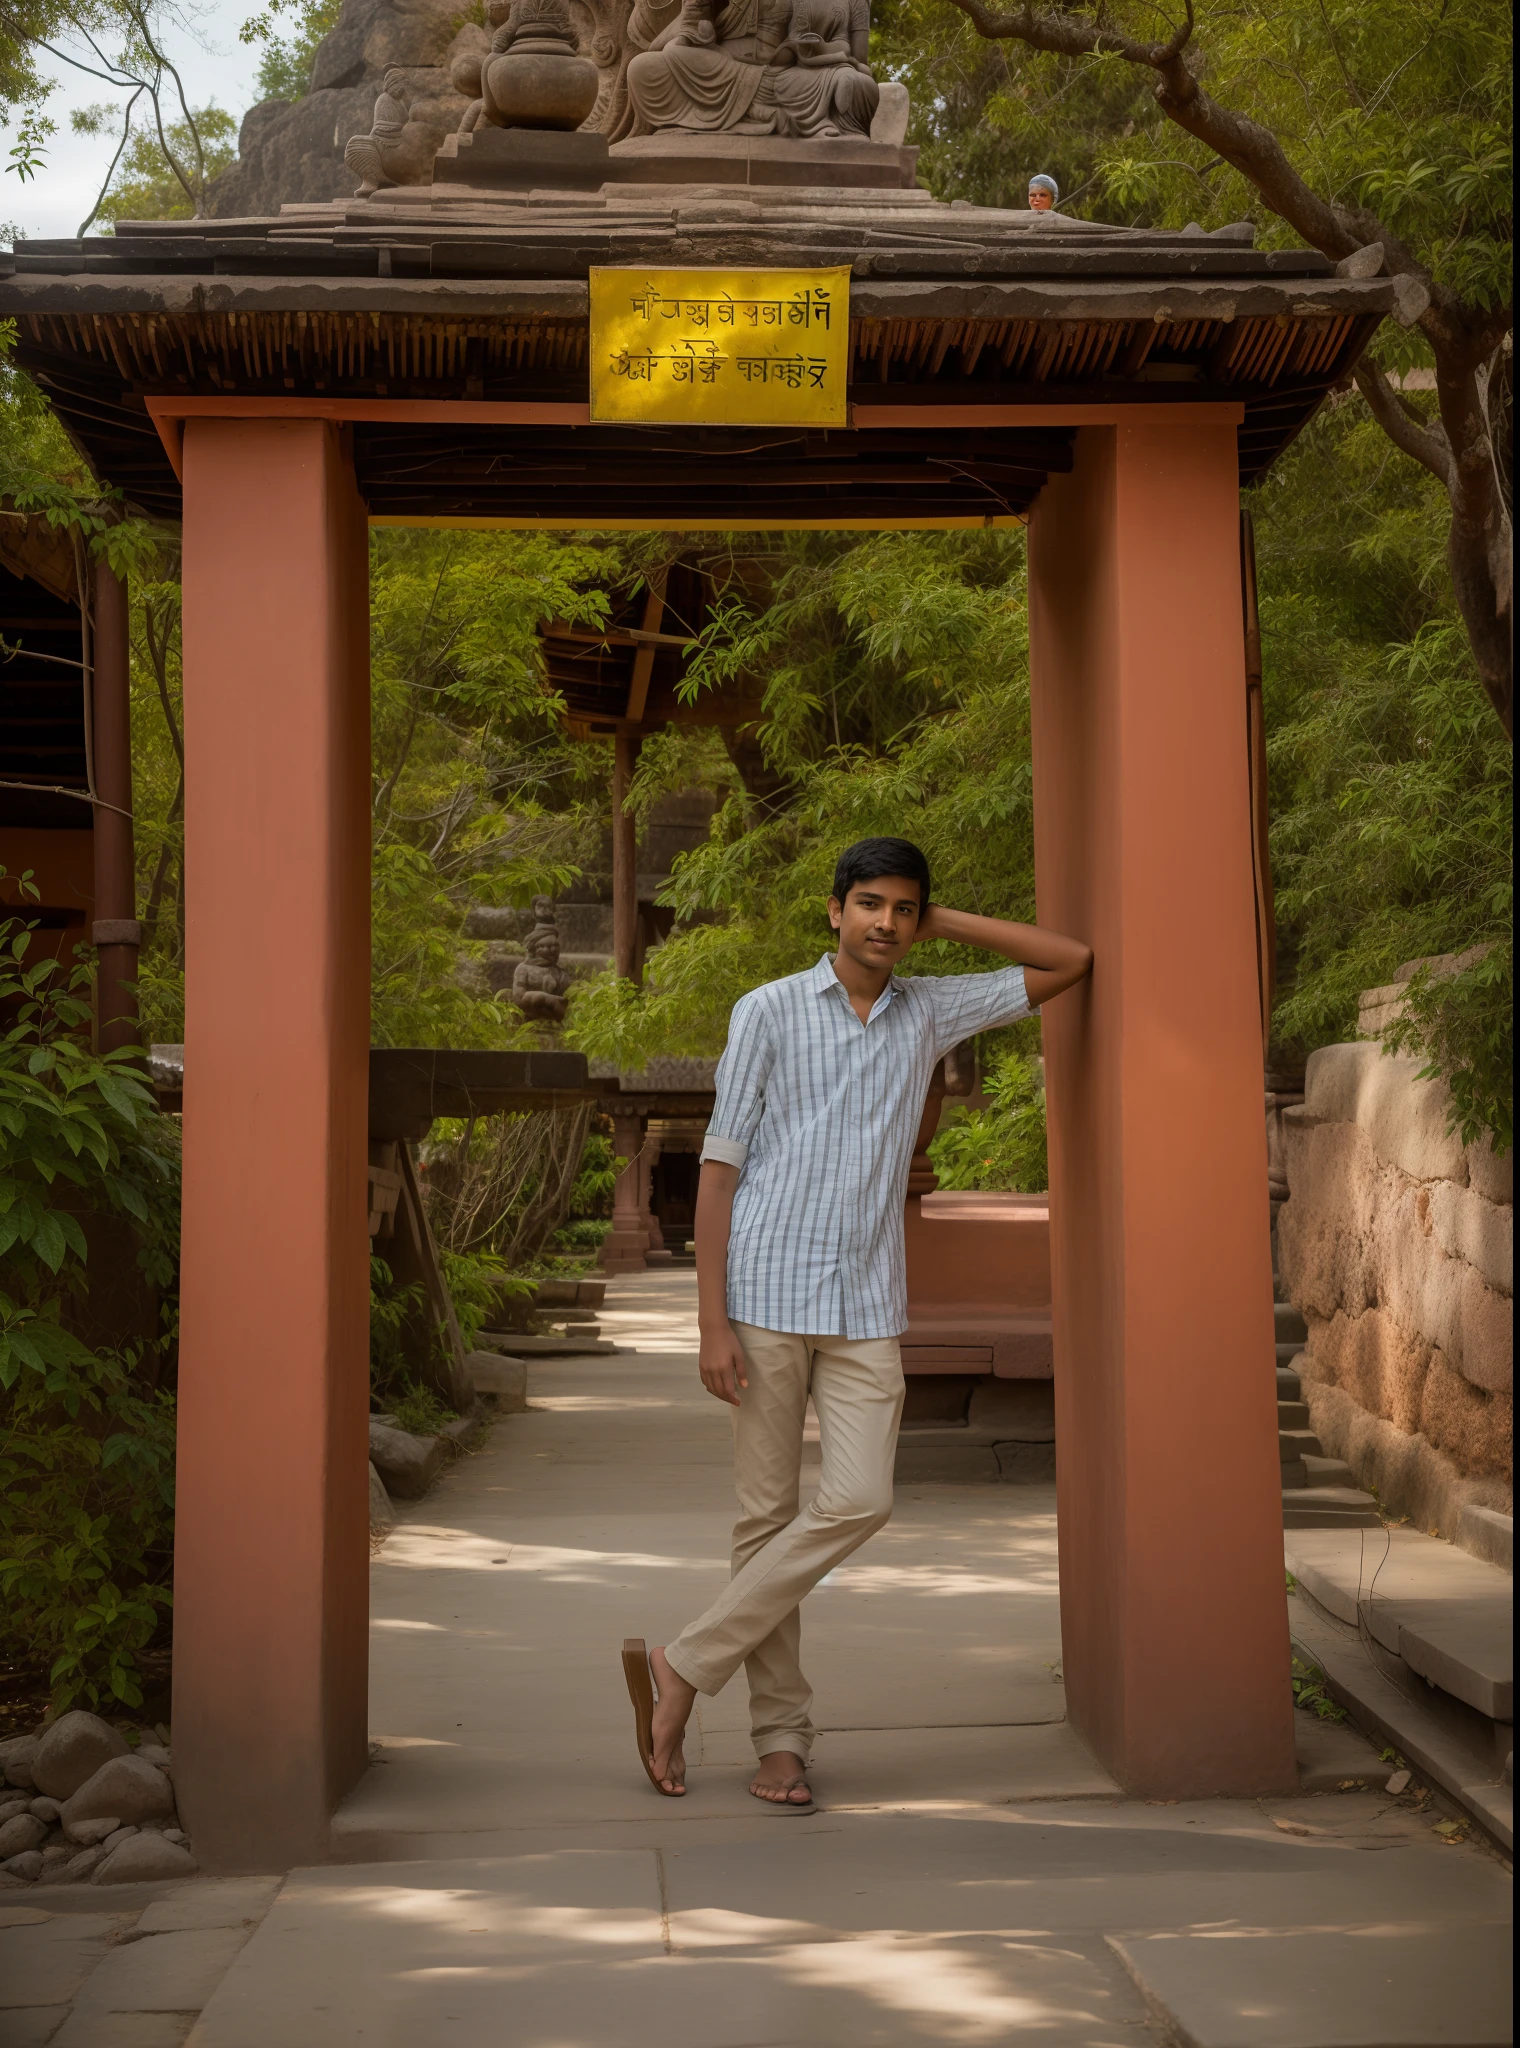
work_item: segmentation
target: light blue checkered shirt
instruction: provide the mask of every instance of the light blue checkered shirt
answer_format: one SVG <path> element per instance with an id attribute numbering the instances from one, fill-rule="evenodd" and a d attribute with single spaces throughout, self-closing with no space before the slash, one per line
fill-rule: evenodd
<path id="1" fill-rule="evenodd" d="M 955 1045 L 974 1034 L 1031 1015 L 1022 966 L 958 977 L 893 978 L 862 1025 L 827 953 L 813 969 L 759 987 L 736 1003 L 716 1080 L 716 1103 L 700 1156 L 740 1167 L 728 1256 L 728 1312 L 734 1320 L 781 1332 L 869 1338 L 897 1337 L 908 1322 L 903 1217 L 913 1147 L 934 1065 Z"/>

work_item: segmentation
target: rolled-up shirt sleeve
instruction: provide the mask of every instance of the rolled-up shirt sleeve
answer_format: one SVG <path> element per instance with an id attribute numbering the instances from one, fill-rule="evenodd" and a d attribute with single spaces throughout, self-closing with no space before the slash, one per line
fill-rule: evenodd
<path id="1" fill-rule="evenodd" d="M 742 997 L 732 1011 L 727 1043 L 715 1073 L 716 1100 L 699 1157 L 743 1168 L 764 1110 L 765 1090 L 775 1058 L 774 1024 L 761 990 Z"/>
<path id="2" fill-rule="evenodd" d="M 979 1032 L 1015 1022 L 1035 1013 L 1027 995 L 1024 967 L 1015 965 L 989 973 L 932 978 L 936 1036 L 935 1053 L 938 1058 L 957 1044 Z"/>

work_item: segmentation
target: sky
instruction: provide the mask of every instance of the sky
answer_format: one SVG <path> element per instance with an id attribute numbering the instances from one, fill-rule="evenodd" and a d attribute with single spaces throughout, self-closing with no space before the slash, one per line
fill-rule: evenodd
<path id="1" fill-rule="evenodd" d="M 92 207 L 120 133 L 91 138 L 74 135 L 68 123 L 71 110 L 118 99 L 107 85 L 44 56 L 41 69 L 58 82 L 46 108 L 59 130 L 49 143 L 45 167 L 24 183 L 10 170 L 0 176 L 0 221 L 11 223 L 29 238 L 72 237 Z M 211 0 L 193 13 L 182 12 L 180 28 L 167 34 L 169 54 L 180 71 L 193 107 L 214 103 L 241 117 L 256 97 L 255 75 L 259 51 L 238 41 L 239 26 L 257 7 L 257 0 Z M 14 136 L 8 129 L 0 137 L 0 159 L 4 158 Z"/>

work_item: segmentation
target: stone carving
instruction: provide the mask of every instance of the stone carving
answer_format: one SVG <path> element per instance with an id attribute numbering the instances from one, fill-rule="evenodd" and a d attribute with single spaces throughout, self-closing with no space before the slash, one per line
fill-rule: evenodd
<path id="1" fill-rule="evenodd" d="M 716 12 L 712 0 L 685 0 L 657 27 L 658 0 L 637 0 L 628 27 L 629 42 L 639 44 L 626 69 L 628 117 L 622 132 L 634 136 L 667 129 L 797 137 L 869 137 L 880 92 L 866 62 L 869 38 L 869 0 L 733 0 Z"/>
<path id="2" fill-rule="evenodd" d="M 370 133 L 350 138 L 344 149 L 344 163 L 361 179 L 357 195 L 363 197 L 384 186 L 425 182 L 438 144 L 432 124 L 411 120 L 407 76 L 398 68 L 386 73 L 383 88 L 376 100 Z"/>
<path id="3" fill-rule="evenodd" d="M 512 0 L 509 9 L 492 0 L 487 13 L 495 28 L 486 51 L 462 53 L 454 62 L 451 75 L 455 89 L 472 100 L 460 132 L 470 132 L 482 122 L 498 127 L 572 131 L 580 128 L 595 107 L 602 83 L 596 62 L 578 53 L 577 35 L 566 0 Z"/>
<path id="4" fill-rule="evenodd" d="M 512 1002 L 527 1017 L 548 1022 L 562 1022 L 566 1012 L 570 974 L 560 966 L 560 941 L 552 898 L 540 896 L 533 901 L 535 925 L 526 942 L 526 956 L 513 971 Z"/>
<path id="5" fill-rule="evenodd" d="M 352 138 L 343 153 L 364 197 L 388 185 L 426 183 L 432 172 L 437 107 L 444 101 L 463 110 L 452 126 L 461 137 L 482 129 L 590 132 L 614 143 L 666 133 L 903 143 L 907 124 L 907 91 L 895 82 L 880 87 L 868 69 L 869 0 L 570 0 L 486 0 L 485 21 L 458 25 L 445 58 L 447 71 L 387 71 L 368 134 Z"/>

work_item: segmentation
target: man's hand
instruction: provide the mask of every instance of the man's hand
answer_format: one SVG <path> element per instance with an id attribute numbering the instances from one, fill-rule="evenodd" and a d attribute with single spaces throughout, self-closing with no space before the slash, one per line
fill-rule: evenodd
<path id="1" fill-rule="evenodd" d="M 742 1347 L 730 1323 L 725 1321 L 718 1327 L 700 1329 L 699 1371 L 704 1386 L 711 1395 L 731 1405 L 740 1406 L 740 1389 L 747 1388 L 747 1361 Z"/>
<path id="2" fill-rule="evenodd" d="M 937 939 L 984 948 L 1025 966 L 1027 992 L 1031 1005 L 1038 1007 L 1085 977 L 1092 970 L 1093 950 L 1084 942 L 1046 929 L 954 910 L 932 902 L 921 913 L 914 935 L 914 943 Z"/>

